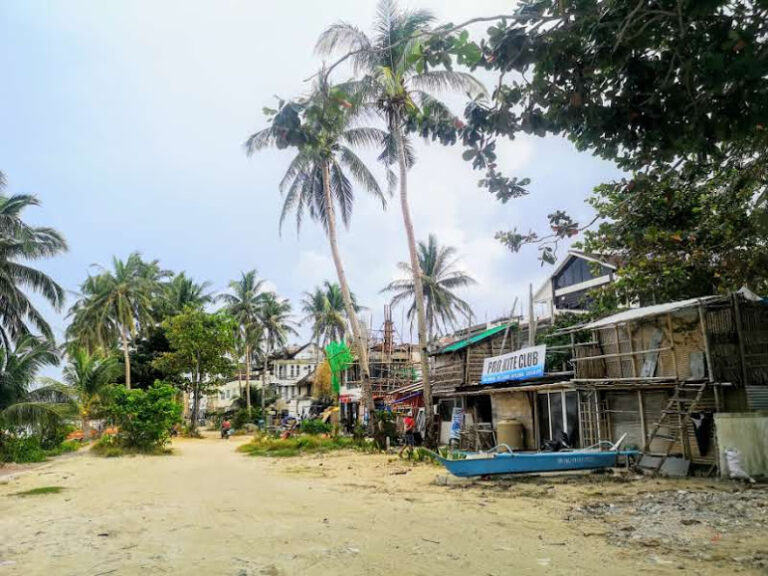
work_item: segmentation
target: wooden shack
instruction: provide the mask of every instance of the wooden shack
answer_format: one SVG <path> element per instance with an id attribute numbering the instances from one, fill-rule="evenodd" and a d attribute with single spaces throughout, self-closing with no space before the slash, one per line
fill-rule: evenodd
<path id="1" fill-rule="evenodd" d="M 579 394 L 580 430 L 583 445 L 614 439 L 626 433 L 628 442 L 647 453 L 649 466 L 659 469 L 672 454 L 688 462 L 715 467 L 717 460 L 711 414 L 722 411 L 735 412 L 768 408 L 768 305 L 746 290 L 726 296 L 713 296 L 632 309 L 590 323 L 579 328 L 592 334 L 588 342 L 576 345 L 574 385 Z"/>

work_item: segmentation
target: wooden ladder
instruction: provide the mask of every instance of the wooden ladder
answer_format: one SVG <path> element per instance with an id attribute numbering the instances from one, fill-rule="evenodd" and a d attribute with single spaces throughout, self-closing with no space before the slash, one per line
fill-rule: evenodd
<path id="1" fill-rule="evenodd" d="M 706 389 L 707 383 L 698 383 L 692 384 L 678 383 L 659 419 L 654 425 L 650 433 L 647 437 L 643 451 L 643 456 L 638 465 L 643 471 L 653 474 L 658 473 L 669 456 L 673 447 L 679 440 L 683 440 L 683 434 L 693 413 L 695 413 Z M 656 438 L 666 442 L 666 447 L 662 452 L 650 452 L 651 445 Z M 669 433 L 660 433 L 662 427 L 668 428 Z M 677 416 L 677 422 L 669 422 L 670 417 Z"/>

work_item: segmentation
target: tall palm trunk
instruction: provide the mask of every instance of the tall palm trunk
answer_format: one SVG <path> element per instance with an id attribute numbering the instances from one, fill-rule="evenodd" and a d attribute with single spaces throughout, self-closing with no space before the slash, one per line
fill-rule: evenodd
<path id="1" fill-rule="evenodd" d="M 247 410 L 249 418 L 250 418 L 251 414 L 251 402 L 250 379 L 250 356 L 251 352 L 250 347 L 247 343 L 246 345 L 245 350 L 246 357 L 245 358 L 245 365 L 246 379 L 245 385 L 246 389 L 245 393 Z"/>
<path id="2" fill-rule="evenodd" d="M 83 442 L 86 442 L 90 440 L 90 433 L 91 435 L 90 426 L 90 415 L 87 411 L 83 411 L 81 415 L 82 422 L 83 438 Z"/>
<path id="3" fill-rule="evenodd" d="M 265 354 L 263 371 L 262 376 L 261 403 L 261 418 L 263 421 L 266 429 L 267 421 L 265 409 L 265 403 L 267 384 L 267 375 L 268 365 L 270 350 L 269 340 L 270 339 L 266 338 L 265 349 Z"/>
<path id="4" fill-rule="evenodd" d="M 425 409 L 425 444 L 429 447 L 434 446 L 433 429 L 433 416 L 432 395 L 427 352 L 427 326 L 424 302 L 424 294 L 421 269 L 418 256 L 416 240 L 408 201 L 407 178 L 407 167 L 401 123 L 399 116 L 395 116 L 391 129 L 395 138 L 398 155 L 401 206 L 408 243 L 415 295 L 421 368 L 423 387 L 423 397 Z"/>
<path id="5" fill-rule="evenodd" d="M 129 351 L 128 344 L 128 336 L 126 327 L 122 325 L 121 335 L 123 351 L 124 355 L 125 373 L 126 386 L 130 391 L 131 387 L 131 371 Z"/>
<path id="6" fill-rule="evenodd" d="M 330 187 L 330 170 L 327 161 L 323 167 L 323 187 L 328 217 L 328 235 L 333 259 L 337 274 L 346 312 L 351 326 L 355 347 L 357 351 L 361 372 L 362 394 L 362 403 L 372 416 L 375 407 L 371 388 L 367 344 L 363 339 L 357 315 L 355 311 L 337 243 L 335 214 Z"/>
<path id="7" fill-rule="evenodd" d="M 238 379 L 239 393 L 239 397 L 242 398 L 243 397 L 243 393 L 242 366 L 239 362 L 239 358 L 238 360 Z"/>

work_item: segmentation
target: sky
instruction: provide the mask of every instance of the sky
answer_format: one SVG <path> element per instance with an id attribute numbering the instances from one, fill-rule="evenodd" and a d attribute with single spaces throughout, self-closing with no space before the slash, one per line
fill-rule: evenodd
<path id="1" fill-rule="evenodd" d="M 266 151 L 248 159 L 241 146 L 249 134 L 266 126 L 262 108 L 307 91 L 307 80 L 323 62 L 312 52 L 318 35 L 328 25 L 342 19 L 368 30 L 375 13 L 375 0 L 280 1 L 204 0 L 4 0 L 0 5 L 0 170 L 7 175 L 10 193 L 35 193 L 43 205 L 25 214 L 31 223 L 55 227 L 67 237 L 69 252 L 38 265 L 70 292 L 69 304 L 92 266 L 137 251 L 169 268 L 211 282 L 217 293 L 244 270 L 256 268 L 277 292 L 298 304 L 303 292 L 335 275 L 327 242 L 319 226 L 307 219 L 298 236 L 291 220 L 278 232 L 281 199 L 277 185 L 291 158 L 289 151 Z M 564 208 L 583 221 L 593 213 L 585 201 L 594 186 L 620 175 L 616 168 L 558 137 L 524 137 L 499 143 L 499 167 L 505 174 L 532 178 L 529 196 L 503 205 L 476 184 L 481 174 L 460 158 L 463 149 L 416 141 L 417 162 L 408 179 L 416 237 L 436 234 L 440 242 L 454 246 L 461 256 L 460 265 L 479 282 L 460 293 L 472 306 L 479 321 L 508 314 L 515 297 L 526 298 L 529 282 L 536 289 L 552 269 L 540 266 L 535 246 L 513 255 L 492 237 L 497 230 L 546 230 L 546 214 Z M 379 290 L 397 275 L 396 263 L 407 259 L 407 247 L 397 198 L 383 211 L 379 202 L 359 192 L 349 230 L 340 231 L 340 247 L 352 290 L 369 311 L 374 329 L 380 326 L 388 297 Z M 510 12 L 509 0 L 418 0 L 402 5 L 430 9 L 443 22 Z M 42 306 L 60 337 L 66 325 L 66 317 Z M 392 316 L 399 325 L 403 311 L 395 309 Z M 400 335 L 410 339 L 407 322 Z M 335 79 L 346 80 L 344 70 Z"/>

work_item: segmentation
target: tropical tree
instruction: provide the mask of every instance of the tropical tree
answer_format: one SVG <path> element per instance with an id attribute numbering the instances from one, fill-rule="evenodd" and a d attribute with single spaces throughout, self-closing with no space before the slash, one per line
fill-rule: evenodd
<path id="1" fill-rule="evenodd" d="M 180 313 L 188 306 L 201 309 L 206 305 L 213 302 L 213 297 L 209 290 L 211 284 L 207 281 L 200 283 L 189 277 L 182 271 L 171 278 L 167 283 L 163 284 L 160 296 L 159 311 L 159 315 L 163 317 Z"/>
<path id="2" fill-rule="evenodd" d="M 290 302 L 286 299 L 281 298 L 273 292 L 264 292 L 262 296 L 262 301 L 259 313 L 259 318 L 263 334 L 264 349 L 263 353 L 264 367 L 262 374 L 262 387 L 261 402 L 262 414 L 264 414 L 267 384 L 266 379 L 268 368 L 269 357 L 272 352 L 286 346 L 289 334 L 296 334 L 296 330 L 292 327 Z"/>
<path id="3" fill-rule="evenodd" d="M 140 327 L 152 325 L 156 312 L 153 305 L 162 289 L 161 280 L 168 275 L 161 269 L 156 261 L 144 262 L 138 253 L 132 253 L 126 261 L 113 257 L 113 270 L 104 269 L 97 275 L 88 277 L 81 287 L 80 296 L 70 311 L 72 322 L 68 330 L 70 338 L 91 351 L 96 349 L 109 350 L 120 339 L 124 358 L 126 387 L 131 388 L 129 341 L 138 334 Z"/>
<path id="4" fill-rule="evenodd" d="M 432 399 L 429 375 L 427 322 L 424 301 L 424 288 L 419 264 L 417 244 L 409 206 L 407 173 L 414 161 L 405 133 L 407 127 L 419 116 L 422 122 L 429 123 L 429 118 L 444 120 L 453 116 L 448 109 L 435 95 L 449 90 L 483 94 L 485 90 L 481 83 L 468 73 L 448 69 L 438 70 L 427 70 L 426 66 L 419 66 L 422 37 L 429 32 L 435 17 L 426 10 L 400 10 L 394 0 L 380 0 L 371 37 L 352 24 L 342 22 L 332 25 L 321 34 L 316 49 L 324 55 L 342 51 L 348 56 L 356 73 L 364 76 L 355 86 L 365 100 L 376 108 L 386 122 L 388 133 L 381 159 L 388 165 L 398 165 L 401 209 L 408 243 L 415 298 L 425 404 L 428 408 L 426 412 L 426 442 L 432 444 L 433 426 Z"/>
<path id="5" fill-rule="evenodd" d="M 312 337 L 318 346 L 336 340 L 343 340 L 347 332 L 348 321 L 341 288 L 338 284 L 325 281 L 322 286 L 318 286 L 311 292 L 305 292 L 301 302 L 302 310 L 306 315 L 301 321 L 302 324 L 307 323 L 312 323 Z M 350 293 L 354 311 L 359 312 L 361 308 L 357 303 L 354 294 Z"/>
<path id="6" fill-rule="evenodd" d="M 468 274 L 456 268 L 457 262 L 455 247 L 439 245 L 435 235 L 430 234 L 427 242 L 420 241 L 418 245 L 419 268 L 424 289 L 425 310 L 430 342 L 435 335 L 456 324 L 457 314 L 466 315 L 472 314 L 468 303 L 455 295 L 454 290 L 474 284 L 475 280 Z M 393 306 L 403 303 L 409 303 L 407 317 L 412 323 L 416 312 L 416 296 L 411 265 L 405 262 L 400 262 L 397 267 L 407 274 L 406 278 L 396 280 L 388 284 L 381 292 L 394 292 L 391 302 Z"/>
<path id="7" fill-rule="evenodd" d="M 64 290 L 51 277 L 25 263 L 53 256 L 68 250 L 64 238 L 52 228 L 31 226 L 22 219 L 24 208 L 41 204 L 33 195 L 3 195 L 6 183 L 0 172 L 0 344 L 7 350 L 12 349 L 12 343 L 35 331 L 50 339 L 54 338 L 50 326 L 24 291 L 29 290 L 41 296 L 55 310 L 60 310 L 64 302 Z"/>
<path id="8" fill-rule="evenodd" d="M 189 306 L 181 313 L 166 320 L 162 323 L 172 350 L 162 355 L 155 363 L 159 369 L 178 374 L 182 382 L 181 387 L 187 393 L 192 395 L 193 401 L 190 426 L 193 432 L 196 428 L 199 414 L 200 401 L 203 396 L 215 390 L 231 373 L 233 367 L 227 356 L 231 353 L 234 346 L 234 329 L 237 321 L 225 313 L 210 314 Z"/>
<path id="9" fill-rule="evenodd" d="M 45 366 L 57 365 L 59 361 L 59 353 L 54 344 L 49 340 L 27 335 L 17 342 L 13 349 L 0 349 L 0 411 L 4 411 L 11 406 L 27 400 L 31 385 L 35 382 L 38 372 Z"/>
<path id="10" fill-rule="evenodd" d="M 39 432 L 47 428 L 55 428 L 62 420 L 73 414 L 73 407 L 67 398 L 41 390 L 30 390 L 42 367 L 59 364 L 59 352 L 52 340 L 26 335 L 21 338 L 12 349 L 0 349 L 0 433 L 4 429 L 19 426 L 35 429 Z"/>
<path id="11" fill-rule="evenodd" d="M 251 369 L 251 360 L 254 348 L 260 340 L 262 335 L 262 329 L 260 325 L 260 312 L 264 301 L 263 290 L 264 280 L 257 278 L 257 271 L 255 269 L 241 273 L 241 279 L 229 282 L 230 293 L 221 294 L 218 299 L 224 303 L 226 312 L 237 322 L 237 338 L 245 360 L 246 398 L 246 405 L 249 413 L 251 409 L 250 379 Z"/>
<path id="12" fill-rule="evenodd" d="M 281 224 L 289 212 L 295 211 L 298 230 L 306 211 L 312 219 L 320 222 L 328 238 L 342 296 L 361 368 L 363 399 L 369 410 L 373 410 L 373 405 L 368 362 L 368 349 L 358 320 L 337 241 L 337 214 L 345 226 L 349 225 L 354 197 L 354 192 L 350 176 L 358 186 L 385 204 L 385 195 L 371 172 L 352 149 L 361 146 L 380 146 L 387 134 L 378 128 L 355 125 L 360 102 L 345 91 L 345 86 L 331 86 L 322 72 L 317 78 L 313 92 L 305 98 L 289 102 L 281 102 L 279 109 L 271 112 L 271 126 L 252 135 L 246 142 L 246 149 L 249 155 L 269 146 L 297 148 L 298 152 L 290 164 L 280 184 L 280 190 L 285 196 L 280 220 Z"/>
<path id="13" fill-rule="evenodd" d="M 83 438 L 86 440 L 90 438 L 90 421 L 99 415 L 104 403 L 106 394 L 109 388 L 114 382 L 115 377 L 120 370 L 117 358 L 111 355 L 104 356 L 98 353 L 91 354 L 83 347 L 70 352 L 69 361 L 63 372 L 63 382 L 48 378 L 41 380 L 47 386 L 37 392 L 43 392 L 47 390 L 60 394 L 69 399 L 73 403 L 82 422 Z"/>

